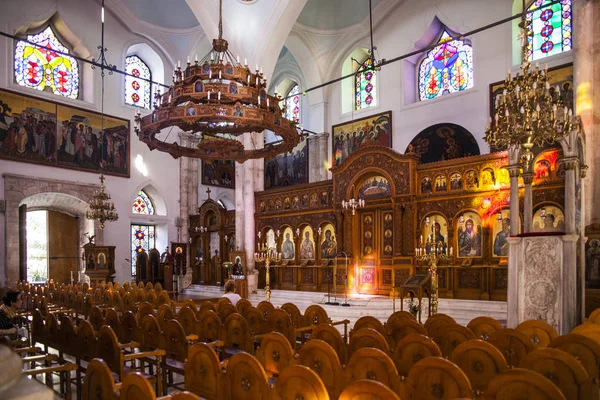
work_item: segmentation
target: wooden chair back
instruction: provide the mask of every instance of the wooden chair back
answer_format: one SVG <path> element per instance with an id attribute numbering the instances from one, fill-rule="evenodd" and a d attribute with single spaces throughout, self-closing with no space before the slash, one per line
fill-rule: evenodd
<path id="1" fill-rule="evenodd" d="M 558 335 L 557 331 L 554 328 L 544 321 L 538 320 L 530 320 L 520 323 L 516 328 L 516 330 L 521 332 L 530 338 L 532 343 L 535 348 L 546 348 Z"/>
<path id="2" fill-rule="evenodd" d="M 124 306 L 124 302 L 121 293 L 118 292 L 118 291 L 113 294 L 113 305 L 116 311 L 121 312 L 123 312 L 125 308 Z"/>
<path id="3" fill-rule="evenodd" d="M 329 400 L 329 395 L 324 384 L 317 374 L 309 368 L 301 365 L 292 365 L 283 370 L 277 380 L 274 391 L 274 400 L 298 399 L 309 400 Z"/>
<path id="4" fill-rule="evenodd" d="M 158 308 L 156 316 L 158 322 L 160 327 L 162 331 L 164 328 L 168 321 L 169 321 L 175 318 L 173 311 L 170 306 L 169 306 L 165 304 L 161 304 Z"/>
<path id="5" fill-rule="evenodd" d="M 416 321 L 416 317 L 414 315 L 407 311 L 397 311 L 395 312 L 389 316 L 385 324 L 383 325 L 389 325 L 390 323 L 394 323 L 396 320 L 405 318 L 406 319 L 410 319 Z"/>
<path id="6" fill-rule="evenodd" d="M 195 302 L 191 299 L 188 299 L 183 302 L 183 307 L 187 307 L 191 309 L 196 313 L 198 312 L 198 307 Z"/>
<path id="7" fill-rule="evenodd" d="M 136 296 L 137 297 L 136 300 L 138 302 L 147 302 L 147 294 L 144 288 L 142 287 L 143 288 L 139 288 L 136 292 L 135 290 Z"/>
<path id="8" fill-rule="evenodd" d="M 172 319 L 165 324 L 162 330 L 162 345 L 160 348 L 166 350 L 166 357 L 180 362 L 185 363 L 188 353 L 188 343 L 184 329 L 178 321 L 174 319 Z"/>
<path id="9" fill-rule="evenodd" d="M 204 343 L 197 343 L 188 347 L 188 359 L 184 366 L 185 384 L 185 389 L 207 400 L 218 400 L 222 398 L 224 387 L 223 371 L 217 355 L 213 348 Z"/>
<path id="10" fill-rule="evenodd" d="M 445 314 L 435 314 L 427 319 L 424 325 L 430 337 L 434 338 L 438 336 L 440 330 L 442 330 L 445 325 L 457 322 L 451 317 Z"/>
<path id="11" fill-rule="evenodd" d="M 143 317 L 147 315 L 154 315 L 154 309 L 153 305 L 147 302 L 143 302 L 138 305 L 137 317 L 140 322 Z"/>
<path id="12" fill-rule="evenodd" d="M 32 345 L 35 345 L 37 343 L 43 343 L 44 339 L 44 321 L 40 309 L 34 309 L 32 312 L 31 337 L 32 335 Z"/>
<path id="13" fill-rule="evenodd" d="M 591 323 L 598 325 L 600 325 L 600 308 L 596 308 L 589 316 L 586 322 Z"/>
<path id="14" fill-rule="evenodd" d="M 163 289 L 163 288 L 160 282 L 157 282 L 156 284 L 155 282 L 154 289 L 158 294 L 162 293 Z"/>
<path id="15" fill-rule="evenodd" d="M 368 328 L 373 329 L 380 333 L 383 337 L 387 337 L 387 333 L 384 327 L 383 323 L 376 318 L 371 316 L 363 316 L 358 319 L 354 325 L 354 326 L 350 333 L 350 339 L 352 336 L 353 332 L 357 331 L 362 328 Z"/>
<path id="16" fill-rule="evenodd" d="M 230 299 L 226 297 L 221 297 L 217 300 L 216 307 L 217 313 L 219 313 L 221 309 L 221 307 L 227 304 L 233 305 Z"/>
<path id="17" fill-rule="evenodd" d="M 154 289 L 154 286 L 152 282 L 147 282 L 145 285 L 146 292 L 147 291 L 149 291 Z"/>
<path id="18" fill-rule="evenodd" d="M 491 380 L 485 393 L 482 399 L 489 400 L 519 400 L 523 399 L 532 400 L 566 400 L 561 391 L 548 379 L 536 372 L 530 370 L 519 368 L 509 369 L 498 375 Z"/>
<path id="19" fill-rule="evenodd" d="M 45 344 L 49 347 L 57 349 L 62 351 L 59 335 L 59 326 L 56 314 L 52 313 L 47 313 L 45 320 L 45 327 L 44 331 L 45 339 L 44 345 Z"/>
<path id="20" fill-rule="evenodd" d="M 191 335 L 196 334 L 199 330 L 198 321 L 196 317 L 196 313 L 191 308 L 187 306 L 182 307 L 177 314 L 177 320 L 181 325 L 185 331 L 186 335 Z"/>
<path id="21" fill-rule="evenodd" d="M 97 348 L 96 341 L 96 333 L 93 327 L 89 321 L 85 320 L 81 320 L 77 327 L 77 332 L 75 345 L 76 353 L 77 357 L 84 360 L 91 360 L 96 357 Z"/>
<path id="22" fill-rule="evenodd" d="M 572 329 L 570 333 L 583 335 L 588 337 L 594 340 L 600 344 L 600 326 L 593 324 L 586 323 L 578 326 Z"/>
<path id="23" fill-rule="evenodd" d="M 208 310 L 201 313 L 199 317 L 199 329 L 198 331 L 199 341 L 204 342 L 212 342 L 221 338 L 222 330 L 223 326 L 216 312 L 211 310 Z"/>
<path id="24" fill-rule="evenodd" d="M 489 339 L 489 343 L 493 345 L 501 351 L 505 358 L 509 367 L 518 367 L 527 354 L 535 349 L 529 337 L 515 329 L 505 328 L 494 333 Z"/>
<path id="25" fill-rule="evenodd" d="M 253 338 L 246 320 L 238 313 L 230 314 L 225 321 L 223 328 L 222 339 L 226 348 L 231 349 L 242 350 L 250 354 L 254 354 Z"/>
<path id="26" fill-rule="evenodd" d="M 324 341 L 317 339 L 312 339 L 303 345 L 298 354 L 298 363 L 312 369 L 322 380 L 329 394 L 330 398 L 334 399 L 339 397 L 343 384 L 342 377 L 342 366 L 337 354 L 333 348 Z"/>
<path id="27" fill-rule="evenodd" d="M 160 292 L 155 286 L 155 290 L 158 294 L 157 301 L 156 305 L 166 305 L 170 307 L 171 305 L 171 300 L 167 291 L 162 290 L 162 287 L 159 286 L 160 290 Z M 160 283 L 155 284 L 160 286 Z"/>
<path id="28" fill-rule="evenodd" d="M 398 317 L 388 321 L 386 327 L 388 334 L 387 338 L 391 348 L 395 348 L 400 341 L 405 337 L 409 335 L 418 334 L 428 336 L 428 333 L 424 326 L 413 319 Z"/>
<path id="29" fill-rule="evenodd" d="M 495 332 L 504 328 L 501 323 L 494 319 L 488 316 L 481 316 L 475 318 L 468 323 L 467 328 L 471 330 L 474 334 L 476 339 L 487 341 L 491 335 Z"/>
<path id="30" fill-rule="evenodd" d="M 209 310 L 212 311 L 217 312 L 217 310 L 215 306 L 212 302 L 208 301 L 205 301 L 200 304 L 200 305 L 198 313 L 201 314 L 205 311 Z"/>
<path id="31" fill-rule="evenodd" d="M 302 314 L 299 309 L 295 304 L 291 303 L 285 303 L 279 307 L 285 311 L 289 314 L 291 319 L 294 326 L 294 327 L 299 328 L 304 326 L 304 322 Z"/>
<path id="32" fill-rule="evenodd" d="M 266 301 L 262 301 L 257 305 L 257 309 L 259 309 L 263 315 L 263 316 L 267 321 L 269 314 L 276 308 L 270 302 Z"/>
<path id="33" fill-rule="evenodd" d="M 226 320 L 229 315 L 233 314 L 238 313 L 238 312 L 237 308 L 230 303 L 220 303 L 222 304 L 218 309 L 218 313 L 219 317 L 223 323 Z"/>
<path id="34" fill-rule="evenodd" d="M 438 333 L 437 337 L 433 337 L 433 340 L 439 345 L 443 357 L 449 358 L 456 347 L 460 344 L 469 340 L 475 339 L 475 336 L 471 330 L 461 325 L 453 323 L 455 324 L 446 324 L 443 329 Z"/>
<path id="35" fill-rule="evenodd" d="M 129 291 L 123 295 L 123 307 L 124 311 L 130 311 L 134 312 L 136 311 L 136 307 L 133 300 L 132 295 Z"/>
<path id="36" fill-rule="evenodd" d="M 146 301 L 151 304 L 154 308 L 158 307 L 158 297 L 156 293 L 153 289 L 150 289 L 146 288 Z M 152 283 L 148 282 L 149 285 L 152 285 L 150 284 Z"/>
<path id="37" fill-rule="evenodd" d="M 117 336 L 111 328 L 107 326 L 103 326 L 99 333 L 97 343 L 97 357 L 105 361 L 111 371 L 117 374 L 121 382 L 125 377 L 124 368 L 124 364 L 122 361 L 122 355 Z"/>
<path id="38" fill-rule="evenodd" d="M 229 361 L 227 365 L 226 372 L 227 383 L 225 393 L 225 399 L 238 400 L 253 400 L 260 399 L 268 400 L 272 399 L 272 394 L 269 388 L 268 379 L 266 374 L 262 366 L 255 357 L 249 354 L 241 352 L 234 355 Z M 228 320 L 236 315 L 236 314 L 229 316 Z"/>
<path id="39" fill-rule="evenodd" d="M 348 360 L 348 350 L 347 346 L 342 337 L 341 333 L 334 327 L 328 324 L 324 323 L 318 325 L 314 328 L 311 336 L 311 340 L 316 339 L 322 340 L 331 346 L 331 347 L 336 353 L 338 355 L 339 361 L 342 365 L 346 364 Z"/>
<path id="40" fill-rule="evenodd" d="M 115 383 L 111 371 L 105 362 L 100 359 L 93 359 L 88 364 L 83 385 L 82 398 L 84 400 L 95 400 L 99 399 L 106 400 L 119 400 L 119 396 L 117 396 Z"/>
<path id="41" fill-rule="evenodd" d="M 141 342 L 140 332 L 138 322 L 134 313 L 130 311 L 127 311 L 122 314 L 121 321 L 121 335 L 122 333 L 121 341 L 122 343 L 137 342 Z"/>
<path id="42" fill-rule="evenodd" d="M 73 354 L 74 346 L 76 342 L 77 338 L 77 330 L 70 316 L 62 315 L 60 317 L 60 321 L 58 335 L 58 340 L 60 344 L 60 348 L 67 354 Z"/>
<path id="43" fill-rule="evenodd" d="M 508 369 L 508 366 L 504 357 L 498 349 L 489 343 L 479 339 L 466 341 L 460 344 L 454 350 L 449 359 L 460 368 L 468 377 L 475 395 L 478 397 L 485 391 L 490 381 L 497 375 Z"/>
<path id="44" fill-rule="evenodd" d="M 538 348 L 529 353 L 521 363 L 520 367 L 537 372 L 552 381 L 561 391 L 566 399 L 582 400 L 590 398 L 589 377 L 584 367 L 579 361 L 569 354 L 561 350 L 550 348 Z"/>
<path id="45" fill-rule="evenodd" d="M 139 372 L 132 372 L 126 376 L 121 386 L 119 400 L 137 400 L 141 399 L 152 400 L 156 400 L 155 392 L 149 381 Z"/>
<path id="46" fill-rule="evenodd" d="M 306 309 L 304 315 L 304 326 L 318 325 L 322 323 L 329 324 L 332 322 L 327 313 L 325 309 L 319 305 L 313 304 Z"/>
<path id="47" fill-rule="evenodd" d="M 242 314 L 247 321 L 251 330 L 253 334 L 258 335 L 266 332 L 266 321 L 264 317 L 262 312 L 256 308 L 251 306 L 244 309 L 244 313 Z"/>
<path id="48" fill-rule="evenodd" d="M 153 315 L 146 315 L 142 317 L 139 325 L 140 329 L 141 348 L 145 350 L 153 350 L 161 348 L 162 343 L 161 340 L 161 330 L 158 322 Z"/>
<path id="49" fill-rule="evenodd" d="M 600 383 L 600 344 L 588 337 L 576 334 L 568 334 L 557 337 L 553 340 L 548 347 L 558 349 L 566 352 L 576 358 L 586 370 L 591 379 L 594 379 Z"/>
<path id="50" fill-rule="evenodd" d="M 99 307 L 95 306 L 91 309 L 90 315 L 88 319 L 96 331 L 99 331 L 100 329 L 104 324 L 104 317 Z"/>
<path id="51" fill-rule="evenodd" d="M 105 316 L 104 321 L 105 325 L 110 326 L 113 330 L 121 342 L 123 336 L 122 331 L 122 327 L 121 322 L 116 310 L 114 308 L 110 308 L 105 311 Z"/>
<path id="52" fill-rule="evenodd" d="M 419 361 L 424 358 L 431 357 L 441 357 L 441 351 L 435 342 L 426 336 L 421 334 L 411 334 L 403 337 L 397 344 L 391 357 L 398 371 L 399 375 L 406 377 L 409 373 L 410 369 Z"/>
<path id="53" fill-rule="evenodd" d="M 280 333 L 285 337 L 286 337 L 291 347 L 294 349 L 296 348 L 296 335 L 295 328 L 292 322 L 290 315 L 285 311 L 281 309 L 274 309 L 269 315 L 266 324 L 267 328 L 266 332 L 276 332 Z"/>
<path id="54" fill-rule="evenodd" d="M 262 340 L 260 346 L 256 352 L 256 357 L 269 375 L 277 378 L 285 368 L 295 363 L 295 352 L 289 342 L 289 339 L 282 334 L 277 332 L 271 332 L 262 336 Z"/>
<path id="55" fill-rule="evenodd" d="M 353 354 L 360 349 L 365 348 L 375 348 L 380 350 L 389 355 L 390 351 L 388 343 L 384 337 L 380 333 L 373 329 L 369 328 L 362 328 L 354 332 L 350 338 L 350 343 L 348 347 L 348 354 L 351 358 Z"/>
<path id="56" fill-rule="evenodd" d="M 250 307 L 252 307 L 252 303 L 247 299 L 241 299 L 236 303 L 236 307 L 238 311 L 241 315 L 244 315 L 245 310 Z"/>
<path id="57" fill-rule="evenodd" d="M 357 381 L 346 387 L 340 395 L 339 400 L 366 400 L 364 399 L 373 400 L 400 400 L 400 397 L 391 389 L 379 382 L 366 379 Z"/>
<path id="58" fill-rule="evenodd" d="M 471 398 L 472 394 L 471 386 L 467 377 L 463 371 L 457 366 L 451 362 L 443 358 L 435 357 L 431 357 L 423 359 L 416 363 L 410 371 L 406 381 L 405 391 L 407 399 L 412 400 L 431 400 L 465 398 Z"/>
<path id="59" fill-rule="evenodd" d="M 114 295 L 112 291 L 113 290 L 108 289 L 104 291 L 103 299 L 103 303 L 105 307 L 113 307 L 114 305 Z"/>
<path id="60" fill-rule="evenodd" d="M 373 348 L 360 348 L 351 357 L 346 367 L 344 374 L 344 382 L 347 387 L 357 380 L 366 379 L 377 381 L 392 389 L 395 393 L 400 394 L 401 389 L 400 378 L 394 364 L 388 355 L 379 349 Z"/>

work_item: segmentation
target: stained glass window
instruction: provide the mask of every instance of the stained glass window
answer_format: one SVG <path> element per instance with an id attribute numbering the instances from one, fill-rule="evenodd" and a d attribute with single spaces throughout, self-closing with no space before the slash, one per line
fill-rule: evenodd
<path id="1" fill-rule="evenodd" d="M 571 0 L 563 0 L 559 3 L 548 5 L 554 1 L 551 0 L 535 0 L 527 10 L 526 19 L 527 28 L 530 32 L 528 39 L 528 51 L 527 56 L 529 60 L 535 60 L 571 50 L 572 46 L 572 13 Z"/>
<path id="2" fill-rule="evenodd" d="M 154 210 L 154 206 L 149 196 L 142 190 L 138 192 L 138 193 L 133 203 L 133 213 L 135 214 L 154 215 L 155 211 Z"/>
<path id="3" fill-rule="evenodd" d="M 375 94 L 376 82 L 376 70 L 365 70 L 372 65 L 372 58 L 367 58 L 359 68 L 355 76 L 355 109 L 359 110 L 376 105 L 376 98 Z"/>
<path id="4" fill-rule="evenodd" d="M 79 73 L 77 61 L 72 57 L 56 52 L 69 53 L 69 51 L 59 40 L 50 26 L 37 34 L 27 35 L 27 40 L 40 46 L 33 45 L 25 41 L 17 41 L 14 55 L 15 61 L 15 79 L 19 85 L 40 90 L 51 89 L 53 93 L 66 97 L 76 99 L 79 93 Z"/>
<path id="5" fill-rule="evenodd" d="M 131 247 L 131 264 L 132 276 L 136 276 L 136 264 L 137 254 L 144 251 L 148 254 L 151 249 L 155 248 L 155 226 L 151 225 L 131 225 L 131 232 L 132 236 Z"/>
<path id="6" fill-rule="evenodd" d="M 446 31 L 444 30 L 438 42 L 438 46 L 429 51 L 421 62 L 419 68 L 419 96 L 421 101 L 439 97 L 445 94 L 458 92 L 473 87 L 473 62 L 472 49 L 471 45 L 464 41 L 455 39 Z"/>
<path id="7" fill-rule="evenodd" d="M 126 72 L 134 76 L 125 75 L 125 102 L 128 104 L 148 109 L 151 107 L 151 83 L 143 79 L 151 80 L 151 73 L 149 67 L 137 55 L 127 56 L 125 62 Z"/>
<path id="8" fill-rule="evenodd" d="M 299 85 L 295 84 L 288 93 L 285 100 L 285 114 L 286 118 L 297 123 L 301 122 L 300 121 L 300 111 L 301 107 L 300 103 L 301 99 Z"/>

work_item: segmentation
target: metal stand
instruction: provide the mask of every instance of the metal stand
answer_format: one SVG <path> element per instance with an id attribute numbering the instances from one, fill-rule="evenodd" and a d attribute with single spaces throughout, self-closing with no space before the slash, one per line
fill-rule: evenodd
<path id="1" fill-rule="evenodd" d="M 328 301 L 324 304 L 329 305 L 339 305 L 339 302 L 337 302 L 337 299 L 334 295 L 334 300 L 336 300 L 332 302 L 330 298 L 331 296 L 331 285 L 332 281 L 334 278 L 334 274 L 332 273 L 330 277 L 330 279 L 328 279 Z M 328 266 L 328 269 L 330 269 L 330 271 L 332 267 Z M 335 289 L 335 284 L 334 287 Z"/>
<path id="2" fill-rule="evenodd" d="M 340 306 L 346 307 L 350 307 L 350 305 L 348 302 L 348 254 L 343 251 L 340 252 L 343 253 L 345 257 L 346 274 L 345 291 L 345 302 Z"/>

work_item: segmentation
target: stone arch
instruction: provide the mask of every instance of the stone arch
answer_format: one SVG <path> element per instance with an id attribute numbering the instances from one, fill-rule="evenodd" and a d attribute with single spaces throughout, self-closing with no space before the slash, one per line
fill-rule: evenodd
<path id="1" fill-rule="evenodd" d="M 31 205 L 33 209 L 53 209 L 80 217 L 81 221 L 85 220 L 85 213 L 87 206 L 95 191 L 99 189 L 99 185 L 78 183 L 52 179 L 35 178 L 26 176 L 11 174 L 4 174 L 4 195 L 6 202 L 5 224 L 6 228 L 6 254 L 4 278 L 6 284 L 14 284 L 19 278 L 19 206 L 24 204 Z M 97 222 L 89 223 L 80 223 L 80 245 L 86 244 L 83 233 L 87 232 L 91 235 L 96 235 L 96 243 L 103 244 L 103 234 Z"/>
<path id="2" fill-rule="evenodd" d="M 167 204 L 164 199 L 160 192 L 153 183 L 149 179 L 138 186 L 133 193 L 131 199 L 131 203 L 136 198 L 138 191 L 142 190 L 149 196 L 154 206 L 155 210 L 155 215 L 160 216 L 168 216 L 169 214 Z"/>

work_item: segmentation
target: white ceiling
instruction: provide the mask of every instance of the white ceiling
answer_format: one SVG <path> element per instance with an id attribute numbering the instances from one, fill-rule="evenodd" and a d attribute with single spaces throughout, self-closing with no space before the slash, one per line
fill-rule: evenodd
<path id="1" fill-rule="evenodd" d="M 199 23 L 197 19 L 185 0 L 121 0 L 136 16 L 139 19 L 150 24 L 170 29 L 183 29 L 196 27 Z"/>
<path id="2" fill-rule="evenodd" d="M 308 0 L 297 21 L 301 24 L 313 28 L 329 30 L 335 30 L 345 28 L 356 24 L 364 20 L 369 14 L 369 0 Z M 382 1 L 380 0 L 372 0 L 372 4 L 373 10 Z"/>

